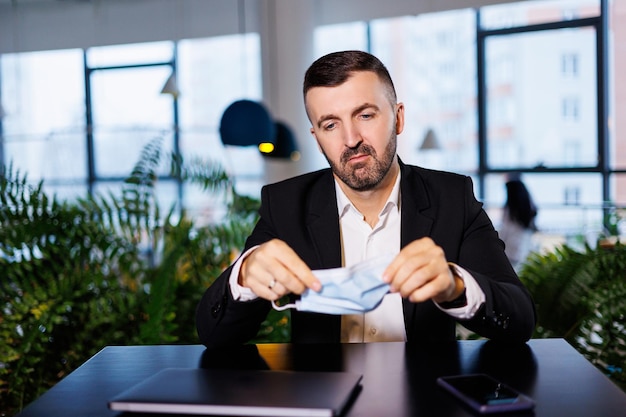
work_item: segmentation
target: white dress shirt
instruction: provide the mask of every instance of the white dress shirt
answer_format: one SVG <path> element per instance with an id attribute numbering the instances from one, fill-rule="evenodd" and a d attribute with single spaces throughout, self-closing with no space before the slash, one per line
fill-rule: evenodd
<path id="1" fill-rule="evenodd" d="M 388 253 L 397 254 L 400 250 L 400 231 L 401 219 L 399 205 L 399 174 L 388 200 L 379 214 L 377 222 L 373 228 L 365 221 L 364 217 L 354 206 L 336 183 L 337 207 L 338 205 L 342 245 L 342 266 L 350 266 L 370 257 Z M 341 325 L 341 342 L 407 341 L 403 315 L 402 299 L 399 293 L 388 293 L 377 308 L 369 312 L 362 314 L 343 315 Z"/>
<path id="2" fill-rule="evenodd" d="M 337 206 L 339 213 L 343 266 L 350 266 L 369 257 L 389 253 L 397 254 L 400 250 L 401 222 L 400 185 L 400 175 L 398 174 L 392 192 L 378 217 L 378 221 L 373 228 L 369 225 L 336 183 Z M 364 342 L 406 341 L 406 334 L 401 295 L 397 293 L 388 293 L 377 308 L 367 313 L 342 316 L 341 331 L 341 342 L 359 343 Z M 456 318 L 463 319 L 471 318 L 485 301 L 484 293 L 475 280 L 466 270 L 457 266 L 466 287 L 467 304 L 461 308 L 444 309 L 435 304 L 443 311 Z M 238 284 L 238 276 L 244 258 L 257 247 L 252 247 L 237 260 L 231 272 L 229 283 L 233 298 L 240 301 L 248 301 L 258 298 L 251 290 Z"/>

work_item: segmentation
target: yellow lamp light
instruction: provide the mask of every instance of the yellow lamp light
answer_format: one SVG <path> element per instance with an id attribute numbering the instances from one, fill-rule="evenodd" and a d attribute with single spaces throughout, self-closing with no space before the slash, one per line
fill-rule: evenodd
<path id="1" fill-rule="evenodd" d="M 258 145 L 258 147 L 260 152 L 268 154 L 274 151 L 274 144 L 269 142 L 263 142 Z"/>

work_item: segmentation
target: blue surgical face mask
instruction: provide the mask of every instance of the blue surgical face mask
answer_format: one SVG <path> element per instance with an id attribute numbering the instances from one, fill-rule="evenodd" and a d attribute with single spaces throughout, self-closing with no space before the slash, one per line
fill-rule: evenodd
<path id="1" fill-rule="evenodd" d="M 288 308 L 295 308 L 300 311 L 304 311 L 338 315 L 363 313 L 374 309 L 382 302 L 383 298 L 389 291 L 389 285 L 382 281 L 382 274 L 393 258 L 393 255 L 385 255 L 358 263 L 348 268 L 337 268 L 312 271 L 322 284 L 322 289 L 319 293 L 308 289 L 302 294 L 300 299 L 290 304 L 279 306 L 272 300 L 272 305 L 277 310 L 284 310 Z"/>

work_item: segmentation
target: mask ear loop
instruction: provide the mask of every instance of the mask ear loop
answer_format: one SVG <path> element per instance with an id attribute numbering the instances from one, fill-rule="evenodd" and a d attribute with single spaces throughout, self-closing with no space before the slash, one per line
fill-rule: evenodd
<path id="1" fill-rule="evenodd" d="M 297 302 L 292 303 L 288 303 L 284 305 L 278 305 L 275 300 L 272 300 L 271 303 L 273 308 L 278 311 L 282 311 L 286 310 L 290 308 L 297 308 Z"/>
<path id="2" fill-rule="evenodd" d="M 294 303 L 287 304 L 283 306 L 278 306 L 273 299 L 271 302 L 274 309 L 278 311 L 282 311 L 286 310 L 290 308 L 296 308 L 296 304 Z"/>

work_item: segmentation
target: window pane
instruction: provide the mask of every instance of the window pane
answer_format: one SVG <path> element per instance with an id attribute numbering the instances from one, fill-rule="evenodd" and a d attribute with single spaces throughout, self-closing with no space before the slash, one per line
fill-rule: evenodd
<path id="1" fill-rule="evenodd" d="M 123 66 L 137 64 L 169 62 L 173 60 L 174 42 L 160 42 L 120 45 L 97 47 L 90 48 L 87 53 L 87 65 L 92 68 L 114 66 Z"/>
<path id="2" fill-rule="evenodd" d="M 181 93 L 179 100 L 181 118 L 180 123 L 184 130 L 203 130 L 207 132 L 217 132 L 223 111 L 234 101 L 243 98 L 260 101 L 262 97 L 260 42 L 259 34 L 249 34 L 180 41 L 178 52 L 178 80 Z"/>
<path id="3" fill-rule="evenodd" d="M 481 26 L 486 29 L 496 29 L 529 25 L 552 22 L 582 18 L 592 17 L 600 15 L 600 0 L 543 0 L 539 1 L 528 1 L 481 7 Z"/>
<path id="4" fill-rule="evenodd" d="M 625 128 L 624 121 L 615 120 L 616 127 L 615 131 L 611 134 L 609 147 L 610 157 L 610 166 L 617 170 L 626 170 L 626 141 L 622 132 Z M 626 104 L 626 103 L 616 103 L 616 107 L 623 108 Z M 620 111 L 616 108 L 616 112 Z"/>
<path id="5" fill-rule="evenodd" d="M 219 134 L 219 125 L 223 112 L 232 102 L 242 99 L 261 101 L 262 97 L 260 38 L 256 32 L 244 35 L 237 35 L 180 41 L 178 52 L 178 79 L 181 92 L 179 98 L 180 120 L 180 148 L 184 158 L 200 157 L 205 160 L 212 160 L 222 165 L 235 178 L 237 191 L 243 194 L 251 193 L 257 195 L 260 191 L 260 187 L 255 187 L 252 191 L 243 187 L 245 180 L 251 180 L 258 184 L 263 177 L 263 159 L 255 146 L 251 149 L 235 149 L 230 151 L 223 146 Z M 203 200 L 193 196 L 185 197 L 186 208 L 192 209 L 189 205 Z"/>
<path id="6" fill-rule="evenodd" d="M 472 10 L 467 9 L 455 11 L 372 21 L 371 25 L 372 43 L 372 52 L 386 64 L 394 81 L 399 100 L 405 104 L 405 128 L 398 141 L 398 152 L 405 162 L 433 168 L 469 173 L 475 172 L 478 164 L 476 110 L 476 79 L 475 16 Z M 434 132 L 436 146 L 428 146 L 424 141 L 429 128 Z"/>
<path id="7" fill-rule="evenodd" d="M 622 173 L 618 174 L 615 174 L 611 176 L 610 186 L 611 190 L 610 194 L 613 196 L 611 203 L 612 203 L 618 206 L 626 208 L 626 173 Z"/>
<path id="8" fill-rule="evenodd" d="M 47 134 L 27 133 L 16 135 L 7 135 L 4 144 L 5 159 L 7 164 L 12 163 L 15 168 L 27 174 L 29 181 L 50 180 L 62 180 L 85 179 L 87 170 L 85 138 L 84 131 L 78 132 L 58 132 L 54 131 Z"/>
<path id="9" fill-rule="evenodd" d="M 565 240 L 573 242 L 587 241 L 594 244 L 597 237 L 602 231 L 603 212 L 602 207 L 602 180 L 600 174 L 535 174 L 525 173 L 522 178 L 538 208 L 536 223 L 540 233 L 547 235 L 561 236 Z M 497 228 L 501 222 L 502 210 L 506 200 L 505 184 L 507 179 L 505 175 L 496 174 L 487 176 L 486 183 L 485 201 L 489 214 Z"/>
<path id="10" fill-rule="evenodd" d="M 619 174 L 614 174 L 610 176 L 610 185 L 612 200 L 607 203 L 610 211 L 609 224 L 609 230 L 607 230 L 607 235 L 618 235 L 622 243 L 626 242 L 626 173 L 621 173 Z"/>
<path id="11" fill-rule="evenodd" d="M 187 215 L 191 218 L 193 218 L 196 225 L 204 225 L 213 223 L 218 219 L 224 219 L 228 212 L 223 193 L 215 191 L 206 191 L 196 184 L 187 183 L 183 185 L 183 204 Z"/>
<path id="12" fill-rule="evenodd" d="M 4 134 L 4 158 L 6 163 L 13 162 L 15 168 L 25 172 L 31 181 L 43 179 L 57 180 L 86 178 L 86 147 L 84 139 L 85 113 L 84 82 L 81 50 L 62 50 L 57 51 L 1 55 L 1 66 L 3 106 L 6 114 L 2 121 Z"/>
<path id="13" fill-rule="evenodd" d="M 92 93 L 94 148 L 96 175 L 102 177 L 125 177 L 130 174 L 134 165 L 139 159 L 141 151 L 146 143 L 154 139 L 163 138 L 163 155 L 167 156 L 173 149 L 173 136 L 171 131 L 173 124 L 173 111 L 172 96 L 159 93 L 172 70 L 168 65 L 158 66 L 96 71 L 92 73 L 91 81 Z M 169 167 L 166 162 L 160 173 L 165 174 L 169 173 Z"/>
<path id="14" fill-rule="evenodd" d="M 597 107 L 595 31 L 589 28 L 541 31 L 515 35 L 489 37 L 486 41 L 487 122 L 488 164 L 490 168 L 543 167 L 588 167 L 597 165 Z M 576 56 L 577 67 L 575 77 L 570 66 L 563 72 L 563 59 L 570 60 L 572 56 Z"/>
<path id="15" fill-rule="evenodd" d="M 85 182 L 78 184 L 79 183 L 64 185 L 49 184 L 48 182 L 44 183 L 44 188 L 45 192 L 49 195 L 55 195 L 59 201 L 72 201 L 78 198 L 84 198 L 88 195 L 88 191 Z"/>
<path id="16" fill-rule="evenodd" d="M 314 46 L 315 56 L 319 57 L 332 52 L 344 50 L 367 50 L 367 23 L 363 22 L 353 22 L 331 25 L 320 26 L 315 28 L 314 35 Z"/>
<path id="17" fill-rule="evenodd" d="M 169 213 L 170 209 L 177 206 L 178 187 L 175 181 L 171 180 L 160 180 L 155 183 L 154 191 L 161 216 L 164 217 Z M 93 191 L 94 195 L 108 196 L 111 195 L 121 199 L 124 186 L 124 181 L 99 181 L 94 184 Z"/>

